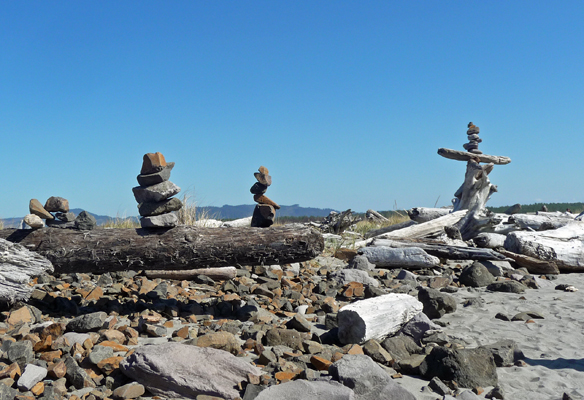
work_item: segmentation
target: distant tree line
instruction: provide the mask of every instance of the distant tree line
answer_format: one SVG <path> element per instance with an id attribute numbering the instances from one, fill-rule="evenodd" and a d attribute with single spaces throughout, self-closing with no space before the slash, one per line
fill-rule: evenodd
<path id="1" fill-rule="evenodd" d="M 541 211 L 544 205 L 547 207 L 548 212 L 555 212 L 557 211 L 564 212 L 568 209 L 573 213 L 581 213 L 584 209 L 584 203 L 579 202 L 577 203 L 542 203 L 526 204 L 528 205 L 521 204 L 521 213 L 527 213 Z M 496 213 L 503 213 L 512 206 L 502 206 L 500 207 L 487 207 L 487 209 Z"/>

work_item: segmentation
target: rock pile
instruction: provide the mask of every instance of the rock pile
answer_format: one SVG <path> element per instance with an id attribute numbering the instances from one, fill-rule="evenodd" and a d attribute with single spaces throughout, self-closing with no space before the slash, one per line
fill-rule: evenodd
<path id="1" fill-rule="evenodd" d="M 61 197 L 52 196 L 46 202 L 44 206 L 36 199 L 31 199 L 29 203 L 29 214 L 24 217 L 24 223 L 34 229 L 38 229 L 44 227 L 46 220 L 46 226 L 54 228 L 64 228 L 84 230 L 90 230 L 96 227 L 97 223 L 94 217 L 85 211 L 83 211 L 76 217 L 74 213 L 69 211 L 69 204 L 68 200 Z"/>
<path id="2" fill-rule="evenodd" d="M 279 205 L 267 197 L 265 193 L 272 182 L 272 179 L 267 168 L 261 165 L 258 171 L 253 174 L 258 181 L 250 188 L 250 192 L 254 195 L 253 200 L 258 203 L 255 207 L 251 222 L 251 227 L 270 227 L 274 222 L 275 214 L 275 210 L 280 209 Z"/>
<path id="3" fill-rule="evenodd" d="M 482 151 L 478 150 L 478 145 L 483 141 L 479 137 L 479 127 L 475 126 L 472 122 L 469 122 L 468 127 L 467 133 L 469 142 L 463 145 L 464 149 L 471 153 L 478 154 L 482 154 Z"/>
<path id="4" fill-rule="evenodd" d="M 144 154 L 143 163 L 140 174 L 137 176 L 138 186 L 132 189 L 136 200 L 138 203 L 138 209 L 141 216 L 140 223 L 143 228 L 170 228 L 176 226 L 178 222 L 178 216 L 172 211 L 179 211 L 182 207 L 182 202 L 177 198 L 172 197 L 180 192 L 181 188 L 169 181 L 170 175 L 175 163 L 171 161 L 167 163 L 164 157 L 160 152 Z"/>

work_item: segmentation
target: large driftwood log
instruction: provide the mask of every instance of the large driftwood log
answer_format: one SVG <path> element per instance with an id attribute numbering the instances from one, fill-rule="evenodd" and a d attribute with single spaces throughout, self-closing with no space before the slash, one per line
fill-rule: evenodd
<path id="1" fill-rule="evenodd" d="M 338 315 L 338 323 L 339 327 L 338 336 L 342 344 L 361 344 L 371 339 L 375 339 L 381 341 L 386 337 L 399 331 L 403 325 L 423 310 L 423 305 L 413 296 L 402 294 L 388 294 L 372 298 L 355 302 L 340 309 Z"/>
<path id="2" fill-rule="evenodd" d="M 367 247 L 359 250 L 359 254 L 365 255 L 369 262 L 376 265 L 376 267 L 414 269 L 431 268 L 440 265 L 440 261 L 437 257 L 430 255 L 418 247 L 399 248 L 383 247 Z"/>
<path id="3" fill-rule="evenodd" d="M 19 300 L 28 300 L 33 290 L 32 286 L 28 285 L 32 277 L 40 275 L 46 272 L 53 272 L 53 267 L 50 261 L 38 254 L 30 251 L 23 246 L 0 238 L 0 301 L 13 303 Z"/>
<path id="4" fill-rule="evenodd" d="M 385 227 L 373 230 L 367 232 L 365 236 L 366 238 L 370 238 L 401 229 L 417 224 L 417 222 L 410 220 L 409 220 Z"/>
<path id="5" fill-rule="evenodd" d="M 529 256 L 544 261 L 551 262 L 555 262 L 561 272 L 584 272 L 584 223 L 573 223 L 558 229 L 538 232 L 531 232 L 521 231 L 508 233 L 505 243 L 505 249 L 515 253 Z"/>
<path id="6" fill-rule="evenodd" d="M 559 270 L 555 262 L 543 261 L 535 258 L 520 254 L 518 254 L 502 249 L 496 250 L 502 254 L 502 255 L 514 260 L 516 264 L 527 269 L 529 273 L 534 274 L 559 274 Z"/>
<path id="7" fill-rule="evenodd" d="M 436 257 L 454 260 L 473 260 L 484 261 L 488 260 L 493 261 L 506 261 L 507 259 L 499 253 L 489 249 L 471 247 L 467 247 L 439 244 L 435 244 L 415 242 L 411 242 L 383 239 L 377 239 L 370 246 L 382 246 L 394 248 L 410 248 L 415 247 L 423 249 L 427 253 Z"/>
<path id="8" fill-rule="evenodd" d="M 371 222 L 376 224 L 380 224 L 388 222 L 389 220 L 377 211 L 370 209 L 369 208 L 366 212 L 366 219 Z"/>
<path id="9" fill-rule="evenodd" d="M 324 248 L 323 236 L 317 230 L 299 225 L 287 225 L 282 227 L 260 228 L 202 228 L 190 226 L 179 226 L 168 230 L 140 229 L 97 229 L 90 231 L 81 231 L 65 229 L 45 228 L 34 231 L 28 230 L 1 230 L 0 236 L 12 242 L 19 243 L 44 256 L 52 262 L 57 273 L 84 272 L 103 273 L 109 271 L 134 270 L 175 270 L 192 269 L 198 267 L 218 267 L 240 265 L 281 264 L 310 260 L 320 254 Z"/>
<path id="10" fill-rule="evenodd" d="M 498 248 L 503 248 L 505 239 L 506 239 L 506 235 L 495 233 L 484 232 L 479 234 L 472 239 L 477 246 L 483 248 L 487 248 L 491 249 Z"/>
<path id="11" fill-rule="evenodd" d="M 467 168 L 464 182 L 459 189 L 455 192 L 454 211 L 463 210 L 467 209 L 471 211 L 484 209 L 486 203 L 492 194 L 497 191 L 497 187 L 491 184 L 488 175 L 494 167 L 493 163 L 482 165 L 474 159 L 470 159 L 467 163 Z"/>
<path id="12" fill-rule="evenodd" d="M 411 209 L 407 210 L 408 215 L 410 219 L 419 223 L 424 223 L 448 214 L 452 211 L 452 209 L 440 208 L 434 208 L 416 207 Z"/>
<path id="13" fill-rule="evenodd" d="M 543 215 L 515 214 L 509 219 L 512 221 L 521 229 L 530 229 L 538 231 L 543 230 L 557 229 L 571 223 L 579 223 L 572 218 L 570 219 L 560 215 L 550 215 L 552 213 L 547 213 L 548 215 Z"/>
<path id="14" fill-rule="evenodd" d="M 450 149 L 444 148 L 438 148 L 438 154 L 446 158 L 451 159 L 462 161 L 468 161 L 472 159 L 479 159 L 480 162 L 488 163 L 492 163 L 496 165 L 502 165 L 510 163 L 511 161 L 510 157 L 500 156 L 494 156 L 483 154 L 477 154 Z"/>

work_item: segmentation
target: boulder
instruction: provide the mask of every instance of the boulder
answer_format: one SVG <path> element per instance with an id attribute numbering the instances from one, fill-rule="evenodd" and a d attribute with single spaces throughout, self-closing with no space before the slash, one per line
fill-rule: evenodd
<path id="1" fill-rule="evenodd" d="M 492 386 L 497 386 L 498 380 L 495 362 L 491 351 L 482 347 L 471 349 L 457 349 L 455 350 L 443 347 L 435 347 L 420 366 L 420 372 L 425 378 L 430 379 L 437 377 L 443 381 L 455 381 L 459 387 L 470 388 Z"/>
<path id="2" fill-rule="evenodd" d="M 341 269 L 330 274 L 329 280 L 335 281 L 338 286 L 342 286 L 347 284 L 351 282 L 358 282 L 364 285 L 370 285 L 374 287 L 378 287 L 379 283 L 376 279 L 372 278 L 366 271 L 358 269 Z"/>
<path id="3" fill-rule="evenodd" d="M 484 346 L 483 347 L 491 351 L 496 365 L 498 367 L 508 367 L 513 366 L 515 362 L 525 357 L 519 349 L 516 342 L 512 340 L 506 339 L 508 340 L 502 340 L 492 344 Z"/>
<path id="4" fill-rule="evenodd" d="M 451 296 L 435 289 L 423 288 L 418 293 L 418 299 L 423 305 L 423 312 L 431 319 L 436 319 L 441 317 L 445 314 L 454 312 L 457 307 L 456 300 Z"/>
<path id="5" fill-rule="evenodd" d="M 166 344 L 146 346 L 137 348 L 135 352 L 121 362 L 120 369 L 125 375 L 143 385 L 152 393 L 161 397 L 172 398 L 180 397 L 195 398 L 199 395 L 203 395 L 221 397 L 228 400 L 238 398 L 240 394 L 236 387 L 242 381 L 247 380 L 248 374 L 257 376 L 261 374 L 261 370 L 242 359 L 234 356 L 228 352 L 211 348 L 205 348 L 177 343 L 166 343 Z"/>
<path id="6" fill-rule="evenodd" d="M 46 211 L 53 212 L 58 212 L 65 213 L 69 212 L 69 201 L 61 197 L 57 197 L 53 196 L 46 201 L 44 208 Z"/>
<path id="7" fill-rule="evenodd" d="M 427 333 L 434 331 L 441 331 L 442 327 L 432 322 L 425 313 L 422 312 L 416 315 L 406 323 L 403 327 L 400 332 L 405 335 L 409 336 L 414 339 L 417 344 L 421 344 L 421 339 L 425 337 Z"/>
<path id="8" fill-rule="evenodd" d="M 389 353 L 394 360 L 398 361 L 409 357 L 415 354 L 420 354 L 423 350 L 411 337 L 403 335 L 398 335 L 400 336 L 395 336 L 385 339 L 381 344 L 384 349 Z"/>
<path id="9" fill-rule="evenodd" d="M 389 374 L 369 357 L 365 355 L 352 355 L 348 354 L 330 366 L 329 373 L 333 378 L 349 388 L 351 388 L 355 394 L 355 399 L 364 400 L 416 400 L 415 396 L 392 379 Z"/>
<path id="10" fill-rule="evenodd" d="M 513 293 L 519 294 L 524 293 L 527 288 L 526 286 L 516 281 L 508 280 L 510 281 L 495 282 L 487 286 L 487 290 L 493 291 Z"/>
<path id="11" fill-rule="evenodd" d="M 102 328 L 107 317 L 107 313 L 102 311 L 83 315 L 75 318 L 68 323 L 66 327 L 67 331 L 79 332 L 83 333 L 85 332 L 96 331 Z"/>
<path id="12" fill-rule="evenodd" d="M 75 220 L 75 228 L 81 230 L 90 230 L 94 229 L 97 225 L 97 222 L 95 218 L 89 213 L 85 211 L 81 211 Z"/>
<path id="13" fill-rule="evenodd" d="M 45 224 L 44 223 L 42 219 L 38 215 L 32 214 L 28 214 L 23 219 L 24 223 L 31 227 L 33 229 L 38 229 L 43 228 Z"/>
<path id="14" fill-rule="evenodd" d="M 483 287 L 487 286 L 492 283 L 495 279 L 493 275 L 489 271 L 481 262 L 475 261 L 473 264 L 464 268 L 460 275 L 459 279 L 460 283 L 466 286 L 471 287 Z"/>
<path id="15" fill-rule="evenodd" d="M 366 256 L 362 255 L 357 255 L 349 262 L 349 266 L 347 266 L 351 269 L 354 269 L 366 271 L 370 271 L 374 269 L 375 265 L 369 262 Z"/>

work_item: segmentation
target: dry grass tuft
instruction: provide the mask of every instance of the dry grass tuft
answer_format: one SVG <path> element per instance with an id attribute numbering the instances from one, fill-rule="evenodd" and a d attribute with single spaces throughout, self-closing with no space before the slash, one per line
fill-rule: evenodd
<path id="1" fill-rule="evenodd" d="M 140 223 L 138 217 L 127 217 L 118 215 L 114 218 L 109 220 L 100 227 L 107 229 L 113 228 L 130 229 L 140 228 Z"/>
<path id="2" fill-rule="evenodd" d="M 189 225 L 206 226 L 205 221 L 213 220 L 213 216 L 209 213 L 207 209 L 198 209 L 194 200 L 189 194 L 185 193 L 182 200 L 183 207 L 176 212 L 178 216 L 178 223 L 181 225 Z"/>

